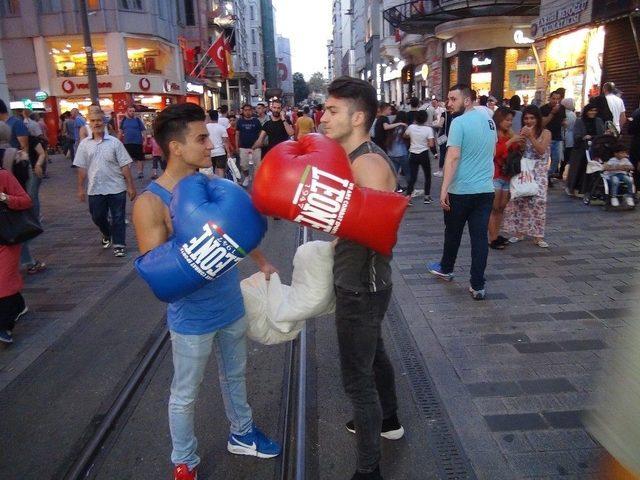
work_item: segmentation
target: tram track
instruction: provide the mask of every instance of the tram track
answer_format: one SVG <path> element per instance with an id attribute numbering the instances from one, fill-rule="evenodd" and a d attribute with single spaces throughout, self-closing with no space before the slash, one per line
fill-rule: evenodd
<path id="1" fill-rule="evenodd" d="M 67 458 L 62 475 L 56 474 L 55 479 L 72 480 L 91 479 L 99 477 L 101 467 L 112 453 L 118 437 L 125 428 L 129 418 L 142 399 L 154 373 L 170 350 L 169 337 L 164 318 L 151 335 L 136 358 L 140 359 L 133 369 L 122 380 L 107 409 L 88 426 L 84 438 Z M 278 419 L 278 429 L 283 450 L 275 469 L 274 480 L 305 480 L 306 378 L 306 334 L 304 330 L 297 339 L 286 346 L 283 362 L 281 398 Z M 311 237 L 306 229 L 299 228 L 295 235 L 295 248 Z"/>

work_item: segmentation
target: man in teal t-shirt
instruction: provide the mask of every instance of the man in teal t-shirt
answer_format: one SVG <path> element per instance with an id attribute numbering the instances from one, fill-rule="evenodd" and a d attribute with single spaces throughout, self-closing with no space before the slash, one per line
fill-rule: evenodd
<path id="1" fill-rule="evenodd" d="M 445 233 L 443 252 L 441 261 L 428 264 L 428 268 L 431 273 L 445 280 L 452 280 L 455 263 L 465 224 L 468 224 L 472 254 L 471 275 L 469 291 L 474 299 L 481 300 L 485 298 L 485 283 L 484 272 L 486 267 L 488 252 L 488 240 L 487 229 L 494 196 L 493 177 L 494 169 L 493 160 L 497 138 L 495 122 L 482 112 L 474 109 L 471 90 L 467 85 L 454 85 L 448 93 L 448 105 L 450 112 L 462 114 L 453 120 L 449 131 L 440 202 L 444 211 Z"/>

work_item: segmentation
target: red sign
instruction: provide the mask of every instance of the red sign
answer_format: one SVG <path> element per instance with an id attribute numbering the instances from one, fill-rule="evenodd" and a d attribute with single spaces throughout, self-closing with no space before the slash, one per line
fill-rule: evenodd
<path id="1" fill-rule="evenodd" d="M 61 86 L 64 92 L 69 94 L 73 93 L 77 89 L 84 89 L 82 90 L 90 89 L 88 83 L 80 83 L 76 84 L 72 81 L 67 79 L 62 82 Z M 97 84 L 98 88 L 112 88 L 112 82 L 101 82 Z"/>
<path id="2" fill-rule="evenodd" d="M 178 91 L 180 90 L 180 85 L 176 83 L 173 83 L 169 80 L 165 80 L 164 83 L 164 88 L 165 92 Z"/>
<path id="3" fill-rule="evenodd" d="M 145 77 L 144 77 L 139 80 L 139 85 L 140 89 L 144 91 L 148 91 L 150 89 L 151 85 L 150 81 Z"/>

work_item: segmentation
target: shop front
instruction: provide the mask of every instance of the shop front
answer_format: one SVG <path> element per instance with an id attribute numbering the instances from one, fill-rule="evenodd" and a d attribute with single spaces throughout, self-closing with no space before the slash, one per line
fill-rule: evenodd
<path id="1" fill-rule="evenodd" d="M 116 126 L 130 105 L 135 105 L 138 114 L 150 131 L 155 113 L 171 104 L 183 102 L 186 93 L 183 79 L 177 73 L 178 58 L 176 47 L 160 39 L 125 36 L 119 33 L 108 33 L 103 35 L 97 34 L 92 37 L 96 66 L 100 105 L 107 115 L 116 118 Z M 86 58 L 81 37 L 47 38 L 40 37 L 33 40 L 41 90 L 49 94 L 45 104 L 52 123 L 63 113 L 76 107 L 85 117 L 91 101 L 87 76 Z"/>
<path id="2" fill-rule="evenodd" d="M 444 23 L 436 27 L 436 35 L 443 40 L 444 70 L 441 74 L 444 91 L 456 83 L 468 84 L 479 95 L 492 95 L 499 99 L 508 98 L 516 94 L 521 97 L 524 103 L 528 103 L 534 98 L 537 65 L 535 53 L 533 49 L 530 28 L 532 17 L 510 17 L 506 18 L 487 18 L 469 19 Z"/>
<path id="3" fill-rule="evenodd" d="M 592 25 L 591 20 L 592 5 L 590 0 L 548 0 L 541 3 L 540 17 L 532 24 L 532 32 L 536 40 L 536 47 L 540 55 L 543 71 L 540 82 L 544 87 L 543 103 L 549 94 L 559 88 L 564 88 L 566 92 L 565 97 L 574 99 L 576 110 L 580 110 L 588 102 L 591 97 L 599 94 L 602 80 L 602 61 L 605 39 L 605 30 L 602 26 Z"/>
<path id="4" fill-rule="evenodd" d="M 389 64 L 384 66 L 382 70 L 382 97 L 385 102 L 399 105 L 403 102 L 405 97 L 402 83 L 401 82 L 401 73 L 405 65 L 405 61 L 396 58 Z"/>

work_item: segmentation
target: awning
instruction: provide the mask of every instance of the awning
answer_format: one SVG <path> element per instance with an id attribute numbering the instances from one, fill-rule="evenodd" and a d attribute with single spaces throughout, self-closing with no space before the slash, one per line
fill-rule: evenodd
<path id="1" fill-rule="evenodd" d="M 419 33 L 434 34 L 435 28 L 442 23 L 476 17 L 515 16 L 538 16 L 540 0 L 413 0 L 385 10 L 383 16 L 393 27 L 408 33 Z"/>

